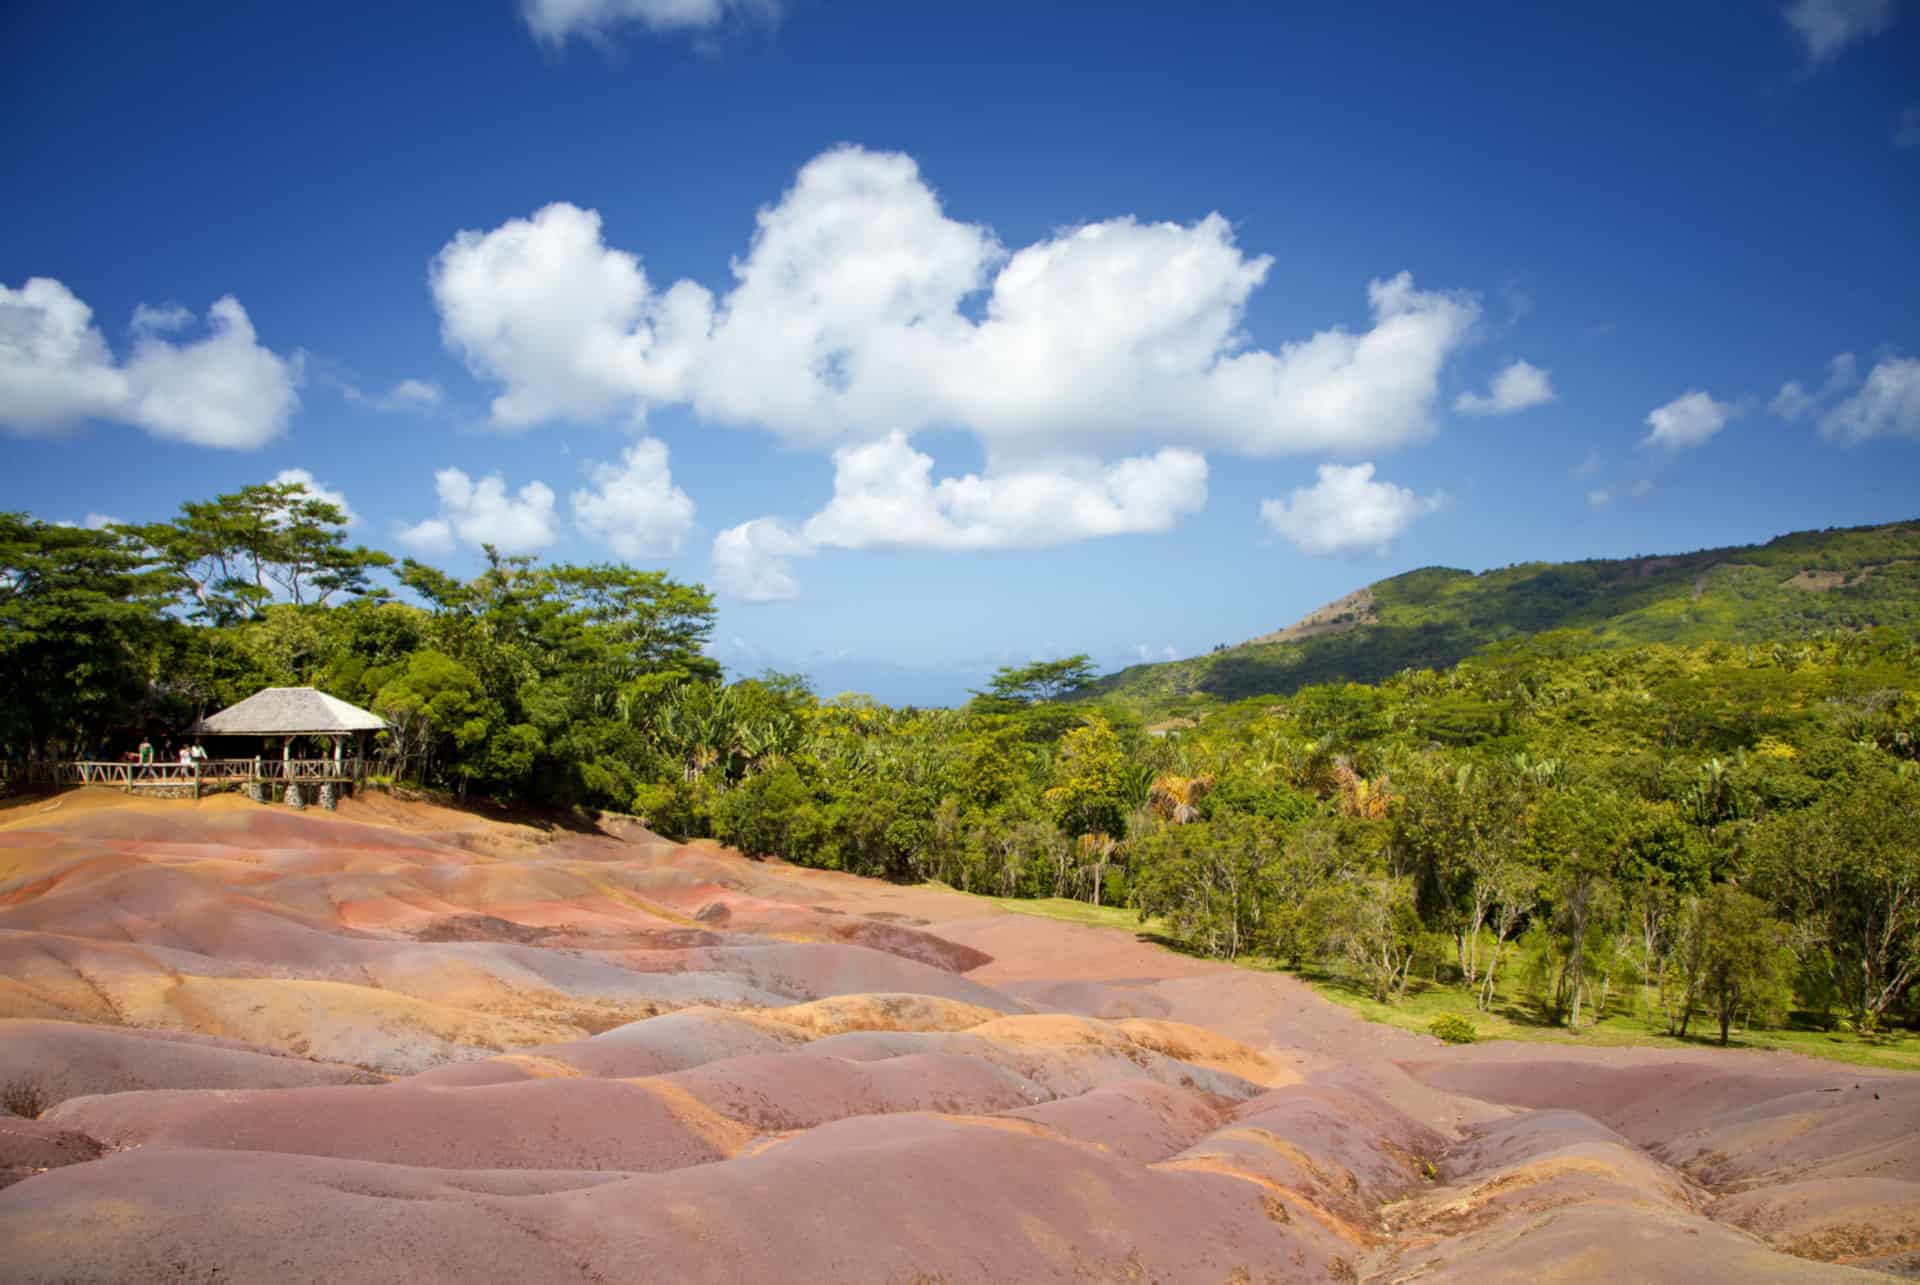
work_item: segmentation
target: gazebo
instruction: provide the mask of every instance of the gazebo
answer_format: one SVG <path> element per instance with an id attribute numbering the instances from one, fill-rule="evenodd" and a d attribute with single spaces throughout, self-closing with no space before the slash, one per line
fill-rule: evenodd
<path id="1" fill-rule="evenodd" d="M 192 725 L 191 734 L 205 736 L 281 739 L 281 756 L 277 762 L 256 753 L 249 782 L 249 794 L 257 800 L 265 801 L 273 784 L 284 781 L 286 803 L 297 808 L 305 805 L 304 785 L 318 786 L 318 803 L 330 810 L 335 804 L 338 785 L 360 780 L 364 758 L 362 736 L 389 727 L 382 717 L 311 687 L 276 687 L 263 690 Z M 302 737 L 323 737 L 332 741 L 332 756 L 315 759 L 297 759 L 292 756 L 293 740 Z M 351 763 L 346 759 L 345 747 L 350 738 L 355 746 Z"/>

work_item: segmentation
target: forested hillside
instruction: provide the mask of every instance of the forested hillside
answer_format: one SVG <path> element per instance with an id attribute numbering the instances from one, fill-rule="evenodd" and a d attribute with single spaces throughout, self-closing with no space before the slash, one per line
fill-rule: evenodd
<path id="1" fill-rule="evenodd" d="M 1148 724 L 1135 705 L 1091 689 L 1085 657 L 1004 669 L 964 708 L 892 709 L 855 694 L 823 699 L 791 675 L 725 682 L 703 648 L 713 617 L 706 591 L 648 571 L 497 558 L 472 582 L 346 544 L 343 514 L 293 488 L 265 486 L 185 508 L 175 522 L 92 532 L 0 514 L 0 731 L 10 755 L 68 756 L 170 728 L 269 684 L 314 684 L 386 716 L 377 767 L 392 781 L 555 806 L 633 811 L 674 837 L 718 837 L 750 855 L 1012 897 L 1057 897 L 1138 910 L 1188 950 L 1337 968 L 1389 1003 L 1420 973 L 1578 1028 L 1630 1008 L 1682 1034 L 1696 1018 L 1728 1028 L 1787 1022 L 1870 1030 L 1913 1020 L 1920 984 L 1920 638 L 1914 627 L 1914 531 L 1901 527 L 1786 538 L 1760 550 L 1490 573 L 1419 572 L 1375 587 L 1376 624 L 1296 643 L 1288 694 L 1189 704 L 1190 717 Z M 1456 664 L 1400 668 L 1376 682 L 1307 682 L 1346 655 L 1386 669 L 1418 654 L 1422 637 Z M 1580 625 L 1487 645 L 1488 637 L 1572 620 Z M 415 601 L 400 601 L 374 577 L 390 573 Z"/>
<path id="2" fill-rule="evenodd" d="M 1708 550 L 1690 554 L 1556 564 L 1530 563 L 1476 574 L 1444 568 L 1425 568 L 1381 581 L 1307 618 L 1298 626 L 1191 659 L 1131 667 L 1096 682 L 1090 692 L 1146 710 L 1171 711 L 1198 697 L 1231 700 L 1331 681 L 1376 681 L 1407 668 L 1445 667 L 1492 643 L 1555 629 L 1578 628 L 1596 645 L 1660 642 L 1769 641 L 1887 625 L 1911 629 L 1920 624 L 1920 521 L 1787 535 L 1763 545 Z"/>

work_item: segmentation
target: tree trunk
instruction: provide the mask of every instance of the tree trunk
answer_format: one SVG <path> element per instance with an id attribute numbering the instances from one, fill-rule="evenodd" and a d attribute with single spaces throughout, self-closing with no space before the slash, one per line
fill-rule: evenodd
<path id="1" fill-rule="evenodd" d="M 1570 990 L 1569 1029 L 1577 1030 L 1579 1023 L 1584 975 L 1585 951 L 1585 932 L 1591 905 L 1592 877 L 1583 872 L 1578 878 L 1571 901 L 1572 923 L 1572 937 L 1567 965 L 1567 974 Z"/>

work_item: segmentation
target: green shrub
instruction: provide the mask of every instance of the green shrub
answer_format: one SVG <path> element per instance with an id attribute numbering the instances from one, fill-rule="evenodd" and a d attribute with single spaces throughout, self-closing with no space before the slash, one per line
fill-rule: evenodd
<path id="1" fill-rule="evenodd" d="M 1429 1031 L 1438 1038 L 1450 1044 L 1469 1044 L 1477 1041 L 1477 1031 L 1473 1024 L 1465 1018 L 1455 1015 L 1446 1015 L 1433 1020 L 1429 1025 Z"/>
<path id="2" fill-rule="evenodd" d="M 36 1118 L 53 1105 L 41 1084 L 35 1081 L 21 1079 L 0 1084 L 0 1113 L 9 1113 L 31 1119 Z"/>

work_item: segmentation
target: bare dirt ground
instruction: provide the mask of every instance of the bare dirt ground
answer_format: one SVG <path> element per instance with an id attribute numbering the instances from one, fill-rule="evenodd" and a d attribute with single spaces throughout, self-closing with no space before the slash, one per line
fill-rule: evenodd
<path id="1" fill-rule="evenodd" d="M 1460 1048 L 1354 1018 L 1289 978 L 1183 958 L 1122 932 L 1007 914 L 976 900 L 671 844 L 629 823 L 546 828 L 369 796 L 333 815 L 293 814 L 232 799 L 148 803 L 85 790 L 0 809 L 0 1278 L 9 1281 L 975 1281 L 1828 1280 L 1920 1276 L 1920 1079 L 1776 1055 L 1499 1044 Z"/>

